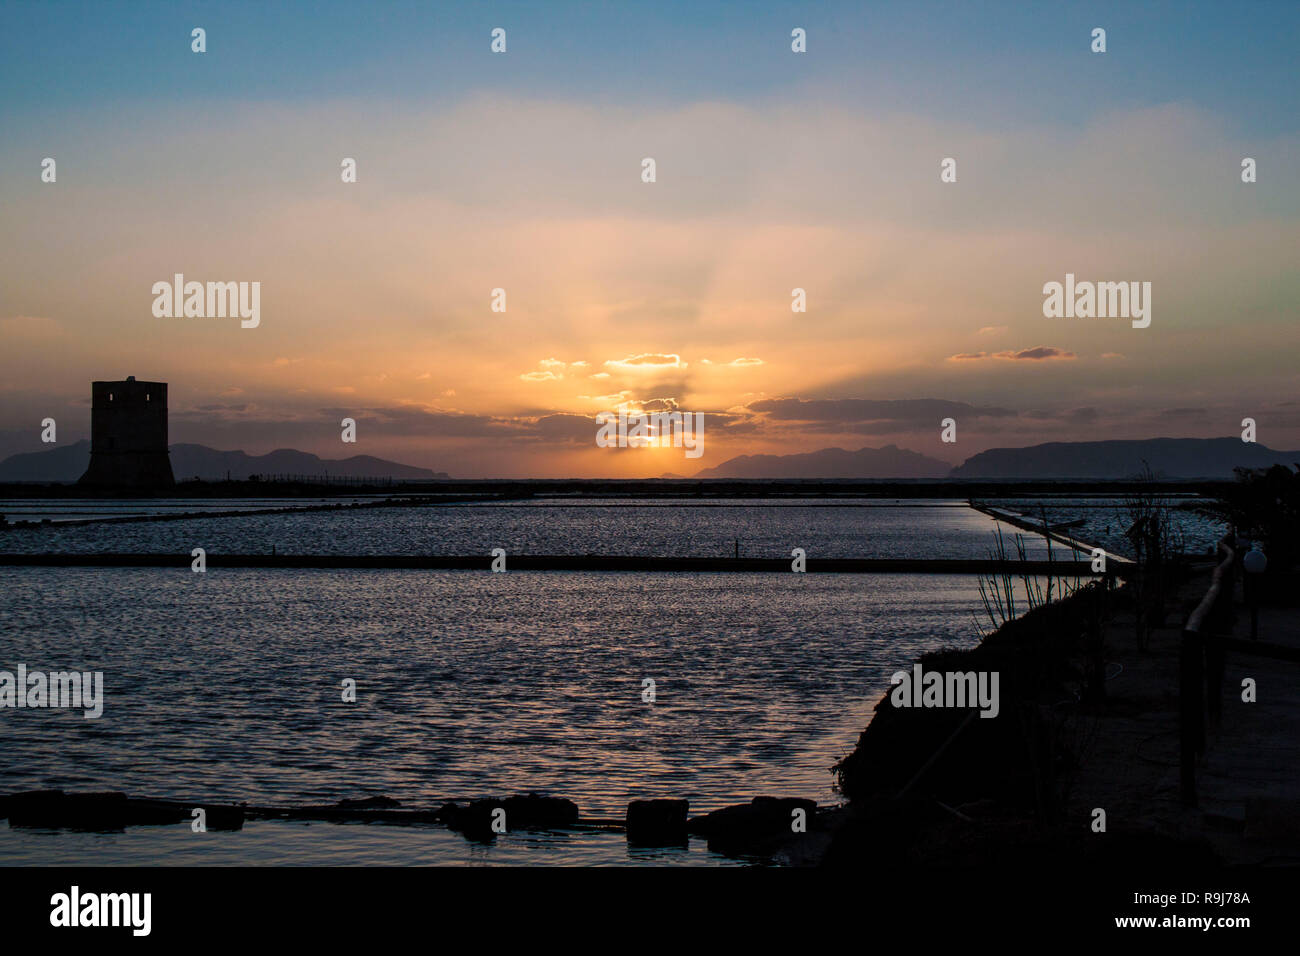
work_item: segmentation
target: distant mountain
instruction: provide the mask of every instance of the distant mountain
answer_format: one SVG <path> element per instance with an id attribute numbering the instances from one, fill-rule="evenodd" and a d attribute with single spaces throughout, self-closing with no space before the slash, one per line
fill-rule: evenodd
<path id="1" fill-rule="evenodd" d="M 996 448 L 974 455 L 952 471 L 953 478 L 1015 478 L 1032 479 L 1055 478 L 1127 478 L 1141 472 L 1144 460 L 1157 476 L 1172 478 L 1231 478 L 1235 467 L 1268 467 L 1274 464 L 1289 465 L 1300 461 L 1300 452 L 1275 451 L 1258 443 L 1246 443 L 1237 438 L 1224 437 L 1215 439 L 1173 438 L 1048 443 L 1022 448 Z"/>
<path id="2" fill-rule="evenodd" d="M 86 470 L 89 462 L 91 442 L 84 439 L 71 444 L 59 446 L 43 451 L 14 454 L 0 461 L 0 481 L 13 482 L 39 481 L 48 482 L 63 482 L 76 481 Z"/>
<path id="3" fill-rule="evenodd" d="M 170 447 L 173 472 L 178 481 L 197 476 L 206 480 L 224 480 L 228 471 L 232 479 L 244 479 L 252 475 L 300 475 L 342 477 L 387 477 L 413 479 L 446 478 L 447 474 L 363 455 L 337 460 L 322 459 L 315 455 L 291 449 L 279 449 L 261 456 L 251 456 L 241 451 L 218 451 L 201 445 L 189 444 L 175 444 Z"/>
<path id="4" fill-rule="evenodd" d="M 241 451 L 220 451 L 198 444 L 175 444 L 169 447 L 173 473 L 178 481 L 195 478 L 211 481 L 230 479 L 243 480 L 252 475 L 294 475 L 363 478 L 389 477 L 407 479 L 446 478 L 447 474 L 363 455 L 337 460 L 322 459 L 313 454 L 290 449 L 280 449 L 258 457 Z M 90 454 L 90 441 L 84 440 L 46 451 L 13 455 L 0 462 L 0 481 L 12 482 L 23 481 L 69 482 L 77 480 L 87 470 Z"/>
<path id="5" fill-rule="evenodd" d="M 696 478 L 843 478 L 847 479 L 928 478 L 944 478 L 953 469 L 950 464 L 891 444 L 878 449 L 865 447 L 855 451 L 832 448 L 802 454 L 740 456 L 696 473 Z"/>

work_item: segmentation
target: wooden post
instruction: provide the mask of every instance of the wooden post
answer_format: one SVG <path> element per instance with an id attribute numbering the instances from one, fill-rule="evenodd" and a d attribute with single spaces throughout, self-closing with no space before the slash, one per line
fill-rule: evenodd
<path id="1" fill-rule="evenodd" d="M 1194 630 L 1183 630 L 1179 656 L 1180 688 L 1179 697 L 1180 705 L 1179 724 L 1180 746 L 1180 789 L 1183 805 L 1190 807 L 1197 806 L 1195 775 L 1195 760 L 1204 748 L 1203 697 L 1202 693 L 1203 669 L 1203 642 L 1200 634 Z"/>
<path id="2" fill-rule="evenodd" d="M 1223 667 L 1225 614 L 1230 612 L 1232 596 L 1232 575 L 1237 556 L 1226 536 L 1218 545 L 1220 560 L 1213 573 L 1207 593 L 1188 619 L 1183 631 L 1179 654 L 1179 716 L 1181 797 L 1186 806 L 1196 807 L 1195 760 L 1205 749 L 1206 696 L 1208 686 L 1210 716 L 1217 722 L 1220 712 Z"/>
<path id="3" fill-rule="evenodd" d="M 1206 679 L 1206 707 L 1210 726 L 1217 730 L 1221 722 L 1222 706 L 1222 687 L 1225 663 L 1225 644 L 1223 634 L 1215 632 L 1209 635 L 1206 640 L 1205 647 Z"/>

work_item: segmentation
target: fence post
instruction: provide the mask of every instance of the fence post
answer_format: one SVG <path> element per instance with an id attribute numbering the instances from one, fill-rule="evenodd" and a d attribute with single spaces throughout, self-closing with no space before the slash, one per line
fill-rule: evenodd
<path id="1" fill-rule="evenodd" d="M 1179 724 L 1180 740 L 1180 786 L 1182 801 L 1185 806 L 1195 807 L 1197 803 L 1195 776 L 1195 762 L 1197 755 L 1204 750 L 1203 696 L 1202 691 L 1204 677 L 1203 664 L 1203 640 L 1196 630 L 1185 629 L 1182 634 L 1179 656 L 1180 688 L 1179 694 L 1180 708 Z"/>
<path id="2" fill-rule="evenodd" d="M 1225 661 L 1225 644 L 1224 637 L 1217 629 L 1206 638 L 1205 652 L 1206 672 L 1206 706 L 1210 725 L 1217 730 L 1221 722 L 1222 706 L 1222 689 Z"/>
<path id="3" fill-rule="evenodd" d="M 1207 696 L 1210 717 L 1217 725 L 1221 712 L 1221 697 L 1225 646 L 1222 632 L 1225 626 L 1225 615 L 1230 616 L 1234 568 L 1237 555 L 1226 537 L 1218 543 L 1219 562 L 1212 573 L 1210 588 L 1184 625 L 1179 653 L 1179 698 L 1180 786 L 1183 803 L 1190 807 L 1196 806 L 1195 759 L 1205 751 Z"/>

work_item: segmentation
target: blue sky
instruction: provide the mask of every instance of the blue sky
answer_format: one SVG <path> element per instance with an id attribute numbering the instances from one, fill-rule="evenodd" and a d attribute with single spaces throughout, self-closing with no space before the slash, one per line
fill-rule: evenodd
<path id="1" fill-rule="evenodd" d="M 628 103 L 723 99 L 742 102 L 801 95 L 805 89 L 866 108 L 908 110 L 1010 123 L 1066 116 L 1081 120 L 1108 110 L 1173 102 L 1190 103 L 1227 115 L 1242 133 L 1266 135 L 1293 127 L 1300 108 L 1295 52 L 1300 41 L 1300 3 L 856 3 L 676 2 L 634 3 L 237 2 L 125 3 L 4 0 L 0 7 L 0 81 L 5 116 L 108 107 L 123 102 L 229 99 L 293 101 L 376 95 L 433 102 L 474 91 L 526 89 L 535 95 Z M 796 24 L 809 31 L 809 54 L 790 69 L 787 35 Z M 486 56 L 489 30 L 499 25 L 508 31 L 509 57 Z M 196 25 L 208 30 L 208 54 L 199 61 L 189 51 L 189 31 Z M 1109 31 L 1105 60 L 1088 52 L 1089 31 L 1096 25 Z"/>

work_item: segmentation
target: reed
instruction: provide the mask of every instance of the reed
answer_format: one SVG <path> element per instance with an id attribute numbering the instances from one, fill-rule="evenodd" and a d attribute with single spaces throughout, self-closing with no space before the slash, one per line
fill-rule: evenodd
<path id="1" fill-rule="evenodd" d="M 1014 556 L 1010 551 L 1001 523 L 995 521 L 994 544 L 988 552 L 989 559 L 1005 569 L 979 575 L 978 585 L 984 615 L 974 614 L 977 629 L 986 637 L 1008 622 L 1038 607 L 1069 596 L 1078 590 L 1082 583 L 1079 575 L 1053 574 L 1053 567 L 1057 562 L 1053 539 L 1048 533 L 1048 522 L 1045 511 L 1041 515 L 1048 556 L 1048 569 L 1045 573 L 1005 570 L 1012 563 L 1018 563 L 1027 569 L 1029 560 L 1025 536 L 1017 531 L 1013 536 Z M 1072 561 L 1080 561 L 1080 551 L 1071 547 Z M 1017 598 L 1016 581 L 1018 577 L 1022 596 Z M 985 618 L 989 624 L 986 630 L 984 622 Z"/>

